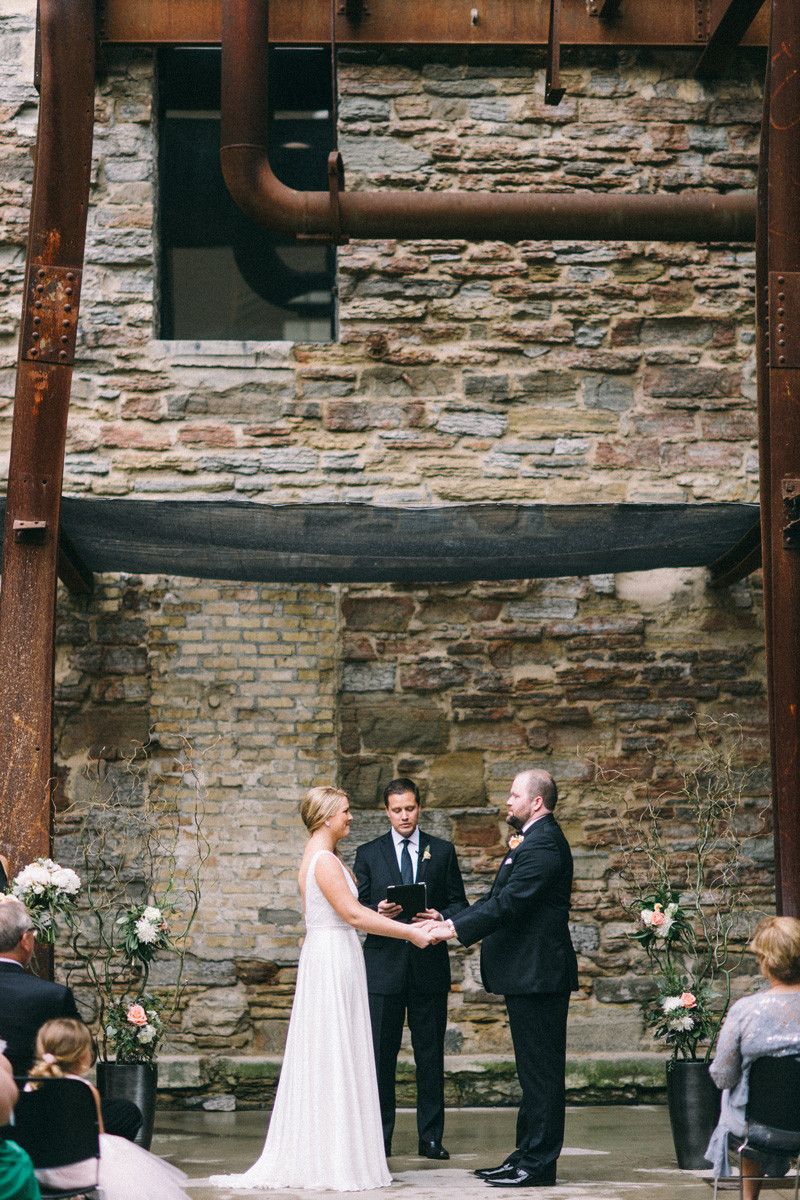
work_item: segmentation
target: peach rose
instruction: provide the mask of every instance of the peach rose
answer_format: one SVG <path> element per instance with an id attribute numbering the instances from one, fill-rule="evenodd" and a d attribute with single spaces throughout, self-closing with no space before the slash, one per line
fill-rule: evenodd
<path id="1" fill-rule="evenodd" d="M 697 1002 L 696 997 L 691 993 L 687 991 L 682 993 L 680 997 L 680 1004 L 685 1008 L 692 1008 L 696 1006 Z"/>
<path id="2" fill-rule="evenodd" d="M 127 1014 L 127 1020 L 131 1023 L 138 1026 L 143 1026 L 147 1024 L 147 1015 L 142 1005 L 134 1004 L 129 1007 Z"/>
<path id="3" fill-rule="evenodd" d="M 661 904 L 655 904 L 651 919 L 650 924 L 657 927 L 663 924 L 666 915 L 663 913 Z"/>

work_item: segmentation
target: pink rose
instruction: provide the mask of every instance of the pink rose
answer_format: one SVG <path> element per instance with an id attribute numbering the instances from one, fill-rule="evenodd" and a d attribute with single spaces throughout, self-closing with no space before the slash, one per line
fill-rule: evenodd
<path id="1" fill-rule="evenodd" d="M 680 997 L 680 1004 L 685 1008 L 691 1008 L 696 1007 L 697 1001 L 695 996 L 691 993 L 687 991 L 682 993 Z"/>
<path id="2" fill-rule="evenodd" d="M 131 1023 L 138 1026 L 143 1026 L 147 1024 L 147 1015 L 144 1009 L 141 1005 L 135 1004 L 130 1006 L 127 1012 L 127 1020 Z"/>
<path id="3" fill-rule="evenodd" d="M 661 911 L 659 906 L 657 905 L 652 915 L 651 921 L 651 925 L 657 927 L 663 924 L 665 920 L 665 914 Z"/>

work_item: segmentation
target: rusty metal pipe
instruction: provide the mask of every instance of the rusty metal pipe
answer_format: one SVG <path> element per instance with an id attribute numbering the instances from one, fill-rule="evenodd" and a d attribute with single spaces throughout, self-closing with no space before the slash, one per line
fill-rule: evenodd
<path id="1" fill-rule="evenodd" d="M 269 163 L 267 147 L 268 92 L 269 0 L 223 0 L 222 31 L 222 116 L 221 163 L 226 183 L 236 203 L 253 221 L 279 234 L 335 240 L 337 227 L 344 238 L 449 238 L 519 240 L 537 238 L 600 240 L 717 241 L 753 241 L 755 236 L 756 198 L 754 194 L 629 194 L 597 195 L 581 193 L 340 192 L 336 202 L 328 192 L 302 192 L 287 187 L 276 178 Z"/>

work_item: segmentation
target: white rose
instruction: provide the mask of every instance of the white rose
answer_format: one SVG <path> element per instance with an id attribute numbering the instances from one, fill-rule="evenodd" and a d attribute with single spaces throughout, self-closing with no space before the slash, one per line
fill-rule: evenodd
<path id="1" fill-rule="evenodd" d="M 142 914 L 144 918 L 152 923 L 157 924 L 161 922 L 162 918 L 162 912 L 159 908 L 152 906 L 146 906 Z"/>
<path id="2" fill-rule="evenodd" d="M 671 996 L 672 997 L 666 997 L 662 1002 L 662 1008 L 665 1013 L 671 1012 L 678 1008 L 682 1008 L 680 998 Z"/>
<path id="3" fill-rule="evenodd" d="M 149 921 L 142 917 L 135 924 L 135 928 L 138 939 L 140 943 L 151 944 L 157 941 L 158 931 Z"/>
<path id="4" fill-rule="evenodd" d="M 645 926 L 650 927 L 652 920 L 653 914 L 653 910 L 648 909 L 644 909 L 641 913 L 641 918 L 642 922 Z"/>
<path id="5" fill-rule="evenodd" d="M 148 1023 L 140 1029 L 139 1036 L 139 1041 L 146 1044 L 152 1042 L 156 1035 L 157 1031 L 152 1025 Z"/>

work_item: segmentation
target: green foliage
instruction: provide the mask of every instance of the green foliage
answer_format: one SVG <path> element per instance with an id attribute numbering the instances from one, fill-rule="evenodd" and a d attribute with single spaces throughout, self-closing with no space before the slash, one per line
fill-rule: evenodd
<path id="1" fill-rule="evenodd" d="M 107 1042 L 114 1053 L 117 1063 L 153 1063 L 159 1043 L 165 1031 L 165 1025 L 162 1015 L 165 1005 L 163 998 L 145 994 L 133 998 L 126 996 L 109 1004 L 106 1011 L 104 1032 Z"/>

